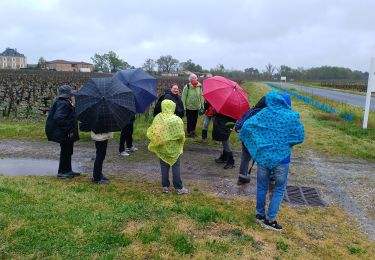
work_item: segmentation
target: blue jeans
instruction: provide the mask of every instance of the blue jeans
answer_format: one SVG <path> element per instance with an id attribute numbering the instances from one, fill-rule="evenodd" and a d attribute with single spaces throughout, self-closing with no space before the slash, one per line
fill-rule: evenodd
<path id="1" fill-rule="evenodd" d="M 169 177 L 169 172 L 170 168 L 172 168 L 173 184 L 174 188 L 177 189 L 182 189 L 183 185 L 182 186 L 182 181 L 180 175 L 180 160 L 179 158 L 173 166 L 172 166 L 160 159 L 161 172 L 162 186 L 163 187 L 168 187 L 170 186 Z"/>
<path id="2" fill-rule="evenodd" d="M 205 118 L 204 123 L 202 129 L 203 130 L 208 130 L 209 124 L 212 118 L 213 117 L 205 115 Z"/>
<path id="3" fill-rule="evenodd" d="M 241 160 L 239 172 L 240 177 L 246 179 L 250 179 L 250 177 L 248 173 L 249 169 L 249 164 L 252 158 L 251 157 L 243 143 L 242 144 Z"/>
<path id="4" fill-rule="evenodd" d="M 266 197 L 269 187 L 270 178 L 273 177 L 275 180 L 275 188 L 272 197 L 270 201 L 266 218 L 271 221 L 274 221 L 279 210 L 280 205 L 283 199 L 286 188 L 289 168 L 289 164 L 280 164 L 272 169 L 268 169 L 258 164 L 257 167 L 257 192 L 256 213 L 265 216 L 265 211 Z"/>

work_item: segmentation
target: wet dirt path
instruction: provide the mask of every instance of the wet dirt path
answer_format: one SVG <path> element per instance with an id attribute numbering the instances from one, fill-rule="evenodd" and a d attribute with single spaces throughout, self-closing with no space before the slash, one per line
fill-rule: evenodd
<path id="1" fill-rule="evenodd" d="M 328 158 L 313 151 L 308 151 L 303 155 L 293 153 L 288 182 L 289 185 L 306 186 L 320 189 L 323 200 L 329 205 L 339 206 L 345 209 L 358 222 L 364 233 L 368 234 L 371 239 L 375 240 L 375 163 L 344 158 Z M 220 148 L 197 143 L 190 143 L 185 146 L 184 153 L 181 159 L 181 168 L 182 178 L 187 187 L 191 186 L 219 196 L 228 197 L 234 197 L 238 196 L 255 199 L 256 189 L 255 173 L 251 175 L 252 179 L 250 184 L 240 187 L 236 185 L 239 167 L 240 151 L 234 151 L 236 169 L 224 170 L 222 165 L 215 164 L 214 160 L 220 153 Z M 118 155 L 118 144 L 112 139 L 109 144 L 106 158 L 103 169 L 104 174 L 115 179 L 146 181 L 160 181 L 160 175 L 159 162 L 155 155 L 147 150 L 147 143 L 137 143 L 139 150 L 128 157 L 122 157 Z M 0 157 L 11 158 L 28 158 L 58 160 L 60 149 L 59 145 L 51 142 L 40 142 L 9 140 L 0 140 Z M 75 144 L 73 159 L 73 169 L 79 169 L 90 176 L 92 171 L 95 150 L 93 142 L 79 142 Z"/>

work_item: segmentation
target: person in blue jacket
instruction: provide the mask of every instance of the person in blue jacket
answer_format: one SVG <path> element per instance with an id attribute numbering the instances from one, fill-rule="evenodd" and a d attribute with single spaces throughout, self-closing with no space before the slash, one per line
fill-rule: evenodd
<path id="1" fill-rule="evenodd" d="M 282 226 L 276 222 L 276 217 L 281 203 L 283 199 L 286 188 L 289 169 L 290 157 L 292 146 L 304 142 L 304 129 L 299 117 L 299 113 L 292 110 L 290 98 L 288 95 L 282 95 L 275 91 L 270 91 L 266 96 L 266 107 L 245 122 L 240 131 L 239 138 L 244 144 L 250 155 L 257 163 L 257 186 L 256 221 L 262 224 L 263 227 L 278 231 L 282 231 Z M 275 179 L 275 188 L 269 203 L 267 215 L 265 209 L 266 197 L 268 190 L 271 177 Z"/>

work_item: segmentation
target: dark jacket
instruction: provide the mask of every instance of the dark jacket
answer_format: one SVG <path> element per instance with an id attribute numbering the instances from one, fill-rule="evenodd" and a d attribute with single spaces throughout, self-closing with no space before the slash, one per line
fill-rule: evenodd
<path id="1" fill-rule="evenodd" d="M 213 140 L 218 141 L 226 141 L 229 137 L 233 126 L 236 121 L 236 120 L 230 117 L 220 114 L 215 111 L 214 110 L 213 127 L 212 136 Z M 230 126 L 226 125 L 229 123 L 234 123 Z"/>
<path id="2" fill-rule="evenodd" d="M 49 111 L 48 117 L 46 123 L 45 130 L 48 140 L 60 143 L 69 141 L 74 142 L 79 140 L 78 128 L 78 124 L 74 106 L 70 103 L 68 99 L 59 97 L 55 102 Z M 68 135 L 72 133 L 73 134 L 70 138 Z"/>
<path id="3" fill-rule="evenodd" d="M 177 95 L 173 94 L 170 90 L 166 90 L 164 95 L 161 96 L 155 106 L 154 113 L 154 117 L 159 113 L 161 112 L 161 103 L 164 99 L 168 99 L 173 101 L 176 105 L 175 114 L 181 118 L 183 118 L 184 114 L 184 108 L 183 103 L 179 95 Z"/>

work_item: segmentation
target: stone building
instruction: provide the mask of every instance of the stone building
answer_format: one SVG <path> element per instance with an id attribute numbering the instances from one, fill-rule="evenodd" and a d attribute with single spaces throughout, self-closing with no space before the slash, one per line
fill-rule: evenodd
<path id="1" fill-rule="evenodd" d="M 0 69 L 15 69 L 26 68 L 27 66 L 27 60 L 24 54 L 19 53 L 17 50 L 18 49 L 6 48 L 6 50 L 1 53 L 0 54 Z"/>
<path id="2" fill-rule="evenodd" d="M 63 71 L 83 72 L 91 72 L 93 67 L 93 65 L 89 63 L 84 62 L 80 62 L 61 60 L 55 60 L 51 61 L 47 61 L 46 64 L 46 68 L 50 70 Z"/>

